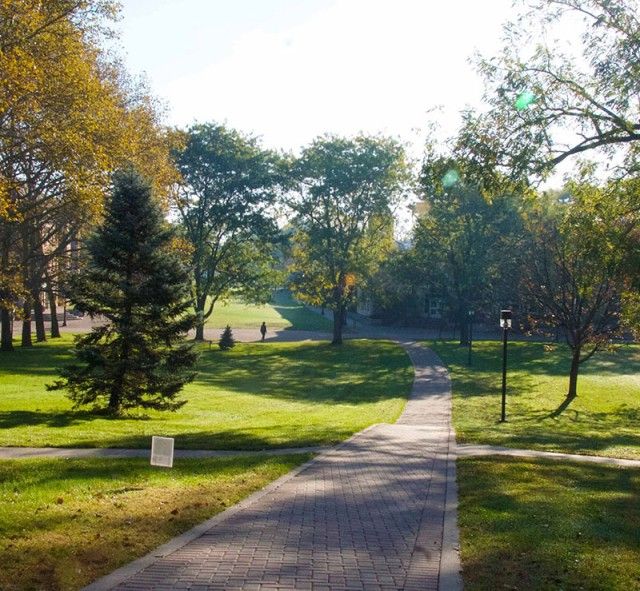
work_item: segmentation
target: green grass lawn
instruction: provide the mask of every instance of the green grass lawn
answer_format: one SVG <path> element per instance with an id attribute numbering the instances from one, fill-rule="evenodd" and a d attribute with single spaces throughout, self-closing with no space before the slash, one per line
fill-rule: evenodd
<path id="1" fill-rule="evenodd" d="M 47 392 L 44 386 L 56 377 L 55 369 L 70 360 L 71 337 L 36 345 L 32 350 L 17 349 L 14 353 L 0 353 L 0 446 L 116 447 L 148 448 L 152 434 L 176 437 L 176 448 L 207 449 L 255 449 L 333 444 L 374 423 L 394 421 L 402 411 L 412 384 L 413 372 L 409 359 L 400 347 L 390 342 L 354 340 L 337 347 L 321 342 L 239 344 L 229 352 L 203 346 L 196 381 L 185 388 L 182 395 L 189 402 L 174 414 L 149 411 L 146 415 L 112 418 L 82 410 L 73 410 L 63 391 Z"/>
<path id="2" fill-rule="evenodd" d="M 282 329 L 317 331 L 332 331 L 332 324 L 329 319 L 329 313 L 326 318 L 309 310 L 302 304 L 293 299 L 287 290 L 278 290 L 274 292 L 272 303 L 263 305 L 257 305 L 245 304 L 237 300 L 233 300 L 216 305 L 212 315 L 207 322 L 207 327 L 224 328 L 227 324 L 234 328 L 258 328 L 264 320 L 269 330 Z"/>
<path id="3" fill-rule="evenodd" d="M 79 589 L 99 577 L 136 558 L 230 506 L 308 459 L 308 455 L 270 457 L 250 457 L 214 459 L 177 459 L 172 470 L 151 468 L 145 459 L 75 459 L 71 460 L 51 459 L 0 461 L 0 589 L 7 591 L 34 589 L 51 591 Z"/>
<path id="4" fill-rule="evenodd" d="M 612 352 L 599 353 L 583 365 L 578 381 L 578 397 L 560 414 L 555 412 L 564 400 L 568 384 L 569 356 L 567 346 L 528 342 L 509 342 L 508 362 L 507 423 L 500 423 L 501 374 L 502 352 L 500 342 L 474 342 L 472 367 L 467 367 L 467 349 L 458 347 L 457 343 L 437 341 L 429 344 L 443 360 L 451 372 L 454 396 L 454 425 L 458 442 L 492 444 L 518 448 L 528 448 L 640 459 L 640 346 L 620 345 Z"/>
<path id="5" fill-rule="evenodd" d="M 525 591 L 562 590 L 608 591 L 640 589 L 640 470 L 635 470 L 548 461 L 525 461 L 508 458 L 477 458 L 458 461 L 459 499 L 459 524 L 461 532 L 461 550 L 465 591 L 521 590 Z"/>

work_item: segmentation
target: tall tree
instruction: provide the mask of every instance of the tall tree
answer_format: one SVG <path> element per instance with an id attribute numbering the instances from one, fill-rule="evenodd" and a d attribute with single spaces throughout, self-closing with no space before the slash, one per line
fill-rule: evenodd
<path id="1" fill-rule="evenodd" d="M 186 133 L 183 148 L 175 152 L 175 160 L 182 177 L 175 200 L 175 206 L 184 235 L 192 246 L 192 266 L 194 277 L 192 304 L 197 315 L 196 340 L 204 339 L 204 325 L 213 312 L 215 304 L 234 293 L 256 302 L 268 301 L 276 278 L 273 269 L 273 244 L 277 236 L 277 229 L 273 216 L 273 205 L 286 178 L 283 173 L 282 160 L 276 153 L 262 149 L 257 139 L 221 125 L 203 124 L 192 126 Z"/>
<path id="2" fill-rule="evenodd" d="M 542 200 L 527 219 L 526 259 L 522 261 L 523 277 L 522 285 L 523 295 L 533 311 L 533 321 L 544 326 L 556 326 L 562 330 L 572 353 L 565 407 L 577 396 L 577 384 L 580 366 L 621 334 L 620 312 L 622 295 L 626 285 L 629 251 L 624 247 L 638 227 L 637 206 L 630 208 L 625 194 L 613 183 L 601 188 L 585 182 L 571 182 L 561 197 L 548 203 Z"/>
<path id="3" fill-rule="evenodd" d="M 156 185 L 173 183 L 168 153 L 168 136 L 158 128 L 157 109 L 144 89 L 128 80 L 118 63 L 109 60 L 98 44 L 117 9 L 117 3 L 104 0 L 53 0 L 49 2 L 27 2 L 23 0 L 8 0 L 0 4 L 0 185 L 0 290 L 3 349 L 10 349 L 10 312 L 19 302 L 6 294 L 22 292 L 24 318 L 23 345 L 31 344 L 31 309 L 35 308 L 39 339 L 44 337 L 42 318 L 38 306 L 45 274 L 50 274 L 57 265 L 53 262 L 67 253 L 70 241 L 77 239 L 100 213 L 111 170 L 130 162 L 153 178 Z"/>
<path id="4" fill-rule="evenodd" d="M 298 189 L 288 202 L 295 215 L 295 225 L 298 230 L 295 241 L 293 269 L 298 271 L 295 292 L 302 300 L 318 305 L 327 305 L 333 312 L 334 324 L 332 344 L 341 344 L 346 307 L 355 299 L 356 286 L 374 271 L 392 244 L 392 208 L 406 192 L 410 178 L 403 148 L 394 139 L 360 136 L 353 138 L 326 136 L 317 139 L 303 151 L 293 170 Z"/>
<path id="5" fill-rule="evenodd" d="M 494 172 L 489 176 L 485 170 L 481 174 L 466 161 L 440 157 L 426 160 L 421 175 L 422 192 L 427 206 L 424 214 L 420 216 L 415 227 L 413 251 L 416 262 L 416 276 L 437 295 L 446 299 L 449 316 L 460 328 L 460 345 L 467 344 L 470 314 L 512 303 L 516 296 L 510 288 L 518 282 L 514 280 L 518 270 L 515 260 L 522 234 L 522 188 L 509 183 Z"/>
<path id="6" fill-rule="evenodd" d="M 58 380 L 50 389 L 67 388 L 76 406 L 105 403 L 109 412 L 114 413 L 137 407 L 165 410 L 174 410 L 186 403 L 175 399 L 183 386 L 194 378 L 193 366 L 197 357 L 192 344 L 186 344 L 184 337 L 195 321 L 190 312 L 190 277 L 186 266 L 173 246 L 174 231 L 165 223 L 159 202 L 152 197 L 150 185 L 131 169 L 115 175 L 112 197 L 107 204 L 105 220 L 88 242 L 89 261 L 78 278 L 70 299 L 79 309 L 91 315 L 104 317 L 106 322 L 76 340 L 76 352 L 79 362 L 62 370 L 62 380 Z"/>

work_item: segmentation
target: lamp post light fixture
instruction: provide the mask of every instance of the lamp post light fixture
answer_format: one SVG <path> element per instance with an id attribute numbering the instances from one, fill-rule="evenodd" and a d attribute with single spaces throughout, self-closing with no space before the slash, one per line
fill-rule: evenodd
<path id="1" fill-rule="evenodd" d="M 468 312 L 468 365 L 471 366 L 472 362 L 472 353 L 473 323 L 474 313 L 471 309 Z"/>
<path id="2" fill-rule="evenodd" d="M 502 390 L 501 413 L 501 422 L 506 422 L 506 382 L 507 360 L 507 339 L 508 331 L 512 326 L 512 310 L 501 310 L 500 321 L 500 326 L 503 330 L 503 356 L 502 379 Z"/>

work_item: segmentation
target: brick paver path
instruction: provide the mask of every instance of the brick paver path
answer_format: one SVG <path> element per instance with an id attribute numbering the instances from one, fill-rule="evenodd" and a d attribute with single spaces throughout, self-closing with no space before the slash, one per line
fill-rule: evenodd
<path id="1" fill-rule="evenodd" d="M 438 590 L 445 512 L 446 487 L 451 480 L 451 462 L 455 462 L 450 422 L 451 404 L 449 379 L 433 352 L 414 343 L 404 343 L 417 371 L 411 398 L 398 422 L 393 425 L 383 424 L 367 429 L 331 451 L 321 454 L 292 476 L 286 477 L 260 497 L 224 514 L 202 535 L 161 557 L 141 560 L 137 574 L 135 563 L 93 585 L 91 589 L 148 590 L 280 589 L 311 590 Z"/>

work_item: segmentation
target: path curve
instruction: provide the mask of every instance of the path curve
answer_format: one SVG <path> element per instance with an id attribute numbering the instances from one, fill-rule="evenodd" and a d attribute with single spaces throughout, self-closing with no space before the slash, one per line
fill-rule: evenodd
<path id="1" fill-rule="evenodd" d="M 374 590 L 458 591 L 461 587 L 455 520 L 455 442 L 451 428 L 451 390 L 447 373 L 434 352 L 414 342 L 401 342 L 415 366 L 415 377 L 410 399 L 397 423 L 374 425 L 320 455 L 233 507 L 142 558 L 87 586 L 84 591 L 121 590 L 223 589 Z"/>

